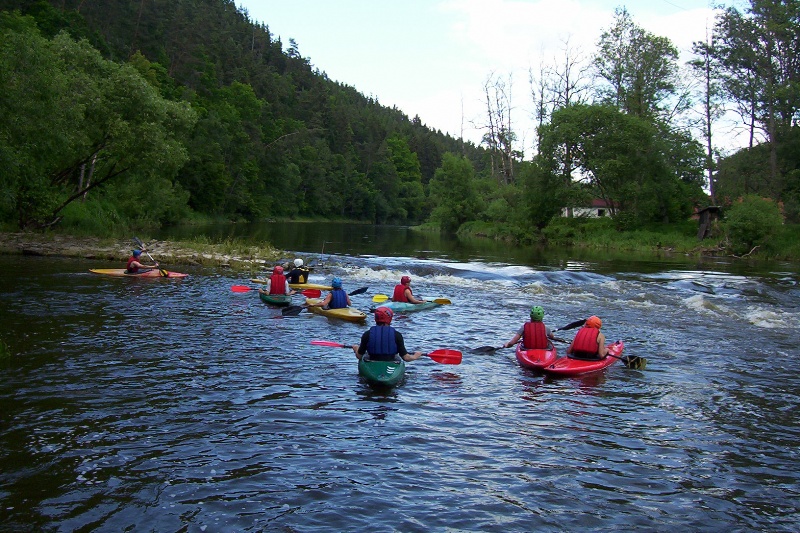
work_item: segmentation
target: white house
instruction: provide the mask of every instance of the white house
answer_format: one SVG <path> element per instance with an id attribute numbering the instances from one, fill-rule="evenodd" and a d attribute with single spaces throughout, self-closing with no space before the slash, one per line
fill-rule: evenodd
<path id="1" fill-rule="evenodd" d="M 596 218 L 606 217 L 612 214 L 606 201 L 602 199 L 593 199 L 590 206 L 575 207 L 569 208 L 568 207 L 562 208 L 562 217 L 569 217 L 569 212 L 571 208 L 573 217 Z"/>

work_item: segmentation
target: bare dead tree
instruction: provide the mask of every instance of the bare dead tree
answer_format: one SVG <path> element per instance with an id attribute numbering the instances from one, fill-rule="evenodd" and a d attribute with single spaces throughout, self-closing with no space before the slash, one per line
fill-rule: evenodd
<path id="1" fill-rule="evenodd" d="M 487 78 L 484 87 L 484 95 L 486 99 L 486 122 L 483 127 L 485 131 L 482 142 L 489 149 L 491 156 L 491 167 L 492 175 L 502 183 L 507 184 L 514 183 L 514 159 L 520 155 L 514 148 L 516 140 L 516 135 L 513 130 L 511 116 L 513 108 L 511 102 L 512 78 L 510 74 L 507 82 L 491 73 Z"/>

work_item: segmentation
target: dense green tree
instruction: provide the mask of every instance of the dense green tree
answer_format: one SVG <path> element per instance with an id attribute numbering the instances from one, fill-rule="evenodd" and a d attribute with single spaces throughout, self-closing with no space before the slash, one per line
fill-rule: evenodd
<path id="1" fill-rule="evenodd" d="M 0 106 L 4 119 L 0 125 L 0 153 L 5 171 L 1 186 L 6 199 L 0 215 L 6 222 L 15 216 L 20 226 L 43 225 L 57 221 L 63 208 L 77 199 L 90 200 L 89 192 L 112 180 L 139 180 L 152 184 L 175 175 L 187 156 L 180 137 L 194 122 L 194 114 L 187 106 L 166 101 L 132 66 L 117 64 L 103 59 L 98 52 L 85 41 L 76 42 L 63 32 L 51 40 L 42 37 L 30 20 L 0 12 L 0 70 L 14 75 L 0 77 Z"/>
<path id="2" fill-rule="evenodd" d="M 728 237 L 730 245 L 736 253 L 743 253 L 751 251 L 753 247 L 767 244 L 769 239 L 777 233 L 783 222 L 779 207 L 773 200 L 753 195 L 747 195 L 732 205 L 725 214 L 723 225 Z"/>
<path id="3" fill-rule="evenodd" d="M 577 200 L 586 192 L 607 202 L 614 217 L 621 209 L 630 217 L 641 222 L 653 221 L 664 222 L 680 220 L 689 214 L 692 201 L 698 193 L 701 176 L 702 153 L 696 143 L 665 128 L 660 129 L 648 119 L 623 113 L 613 106 L 603 105 L 574 105 L 554 112 L 550 125 L 544 126 L 542 136 L 540 169 L 551 174 L 552 178 L 539 176 L 538 189 L 557 183 L 565 165 L 574 166 L 572 192 L 557 195 L 564 201 Z M 572 146 L 570 163 L 564 162 L 562 146 Z"/>
<path id="4" fill-rule="evenodd" d="M 615 12 L 614 24 L 601 35 L 594 61 L 598 76 L 606 82 L 597 87 L 602 101 L 639 117 L 667 119 L 678 110 L 686 107 L 686 102 L 675 103 L 678 84 L 677 48 L 666 38 L 654 35 L 637 25 L 625 8 L 618 8 Z"/>
<path id="5" fill-rule="evenodd" d="M 405 138 L 395 134 L 387 140 L 392 162 L 396 170 L 399 181 L 398 199 L 401 219 L 419 223 L 425 207 L 425 194 L 421 179 L 420 165 L 417 156 L 411 151 Z"/>
<path id="6" fill-rule="evenodd" d="M 755 146 L 760 133 L 765 138 L 768 150 L 765 154 L 768 172 L 748 172 L 745 178 L 729 172 L 722 173 L 722 179 L 747 183 L 744 187 L 737 187 L 734 182 L 722 185 L 728 195 L 752 191 L 783 201 L 794 202 L 794 191 L 799 189 L 797 168 L 798 158 L 794 149 L 797 124 L 800 117 L 800 65 L 797 52 L 800 41 L 800 0 L 751 0 L 744 11 L 732 6 L 718 16 L 715 32 L 715 57 L 720 63 L 723 83 L 729 97 L 735 104 L 750 131 L 750 149 L 747 154 L 737 155 L 737 161 L 726 167 L 739 166 L 744 162 L 751 169 L 764 166 L 751 159 L 764 153 Z"/>
<path id="7" fill-rule="evenodd" d="M 418 118 L 413 122 L 399 110 L 386 108 L 349 86 L 332 82 L 302 55 L 300 43 L 289 41 L 287 51 L 265 24 L 254 23 L 232 0 L 149 1 L 103 2 L 96 0 L 24 0 L 13 2 L 0 0 L 0 9 L 17 8 L 33 16 L 49 38 L 64 30 L 92 45 L 121 69 L 127 62 L 166 101 L 189 103 L 199 119 L 183 143 L 186 153 L 169 159 L 163 174 L 169 181 L 187 157 L 174 186 L 159 185 L 159 190 L 172 191 L 175 199 L 187 197 L 192 210 L 211 216 L 253 220 L 266 217 L 304 215 L 354 218 L 374 221 L 419 222 L 431 213 L 423 192 L 447 151 L 464 154 L 477 166 L 483 165 L 483 150 L 425 127 Z M 47 95 L 47 91 L 64 94 L 56 85 L 69 82 L 67 78 L 46 79 L 48 69 L 43 67 L 38 88 L 44 106 L 23 112 L 28 118 L 29 137 L 40 140 L 28 150 L 41 149 L 51 157 L 32 157 L 29 165 L 8 145 L 0 146 L 0 154 L 31 174 L 22 187 L 0 200 L 4 214 L 17 210 L 17 202 L 24 192 L 27 213 L 38 212 L 37 220 L 59 208 L 57 198 L 33 178 L 46 180 L 47 172 L 37 171 L 36 165 L 48 162 L 55 153 L 69 161 L 70 143 L 81 139 L 60 133 L 83 119 L 83 109 Z M 29 55 L 7 56 L 4 73 L 17 69 L 35 71 L 34 50 Z M 112 202 L 125 203 L 124 187 L 114 186 L 102 191 L 106 207 L 96 212 L 110 213 Z M 112 79 L 101 69 L 95 69 L 81 85 L 78 95 L 101 86 L 101 78 Z M 104 159 L 97 159 L 89 182 L 95 184 Z M 15 173 L 3 177 L 6 191 L 18 182 Z M 181 210 L 170 208 L 162 216 L 171 218 Z M 130 168 L 125 176 L 144 180 Z M 159 204 L 172 206 L 174 202 L 163 197 Z M 175 129 L 176 138 L 183 135 L 184 126 Z M 45 148 L 47 140 L 60 146 Z M 66 126 L 49 127 L 59 120 Z M 405 147 L 391 140 L 404 139 Z M 5 42 L 10 52 L 16 44 Z M 25 109 L 7 100 L 8 106 Z"/>
<path id="8" fill-rule="evenodd" d="M 430 184 L 430 198 L 434 207 L 431 216 L 431 220 L 437 222 L 443 230 L 454 231 L 465 222 L 476 219 L 483 207 L 476 190 L 474 169 L 468 159 L 448 153 L 443 156 L 442 166 L 437 170 Z"/>

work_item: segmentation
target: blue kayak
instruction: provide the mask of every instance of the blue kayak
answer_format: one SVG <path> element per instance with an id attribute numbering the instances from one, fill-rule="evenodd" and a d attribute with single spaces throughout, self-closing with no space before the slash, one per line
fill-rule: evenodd
<path id="1" fill-rule="evenodd" d="M 425 303 L 417 304 L 402 302 L 387 301 L 382 303 L 376 304 L 377 307 L 387 307 L 396 313 L 405 313 L 430 309 L 441 306 L 441 304 L 434 301 L 426 301 Z"/>

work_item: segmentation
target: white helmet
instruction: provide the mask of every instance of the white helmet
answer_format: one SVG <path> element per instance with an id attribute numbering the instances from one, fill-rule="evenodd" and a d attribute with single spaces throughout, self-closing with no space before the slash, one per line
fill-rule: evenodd
<path id="1" fill-rule="evenodd" d="M 299 267 L 303 265 L 303 260 L 299 258 L 298 258 L 294 260 L 294 265 L 297 267 Z"/>

